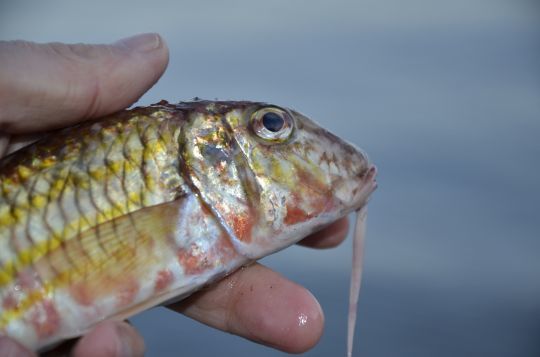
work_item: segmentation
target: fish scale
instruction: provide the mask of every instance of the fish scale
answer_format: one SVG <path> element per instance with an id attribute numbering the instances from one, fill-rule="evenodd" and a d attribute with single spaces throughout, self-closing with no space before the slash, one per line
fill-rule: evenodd
<path id="1" fill-rule="evenodd" d="M 54 249 L 63 241 L 95 225 L 144 207 L 163 202 L 183 183 L 176 167 L 176 179 L 169 178 L 160 185 L 147 184 L 152 181 L 160 182 L 160 172 L 171 172 L 176 160 L 170 153 L 179 151 L 174 137 L 167 140 L 156 134 L 164 118 L 156 119 L 146 115 L 138 115 L 126 122 L 120 118 L 104 125 L 97 123 L 85 127 L 79 142 L 58 150 L 69 130 L 55 135 L 52 144 L 32 146 L 27 152 L 15 154 L 4 163 L 0 178 L 2 189 L 2 213 L 0 220 L 6 224 L 0 225 L 0 236 L 11 236 L 11 240 L 2 239 L 1 243 L 8 244 L 20 259 L 2 257 L 1 266 L 23 266 L 45 254 L 48 247 Z M 131 145 L 129 153 L 124 148 L 126 143 Z M 17 160 L 21 160 L 17 166 L 8 164 Z M 5 278 L 0 280 L 0 286 L 5 285 Z M 141 167 L 145 168 L 144 177 L 141 172 Z M 36 204 L 36 197 L 40 198 L 40 203 Z M 22 160 L 18 156 L 27 155 Z M 2 249 L 5 253 L 10 249 Z"/>
<path id="2" fill-rule="evenodd" d="M 105 318 L 123 319 L 157 304 L 178 300 L 250 262 L 286 247 L 352 211 L 363 207 L 375 186 L 375 171 L 361 151 L 325 130 L 298 112 L 265 103 L 200 101 L 171 104 L 163 101 L 155 105 L 123 111 L 110 116 L 64 129 L 0 160 L 0 333 L 13 337 L 34 350 L 41 350 L 62 340 L 80 335 Z M 272 120 L 263 120 L 269 112 Z"/>

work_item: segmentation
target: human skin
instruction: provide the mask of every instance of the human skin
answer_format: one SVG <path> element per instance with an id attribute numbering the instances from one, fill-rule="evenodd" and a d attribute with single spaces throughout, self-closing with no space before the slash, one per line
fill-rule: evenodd
<path id="1" fill-rule="evenodd" d="M 161 76 L 167 67 L 169 56 L 166 44 L 158 34 L 142 34 L 107 45 L 66 44 L 56 43 L 39 44 L 22 41 L 0 42 L 0 157 L 34 140 L 45 132 L 71 125 L 81 121 L 106 115 L 128 107 L 139 99 Z M 304 352 L 316 344 L 323 330 L 324 318 L 320 305 L 308 290 L 260 264 L 253 264 L 234 273 L 210 287 L 168 307 L 208 325 L 290 353 Z M 90 356 L 135 356 L 144 354 L 144 340 L 128 322 L 104 321 L 80 339 L 65 344 L 50 352 L 55 355 Z M 299 244 L 314 248 L 328 248 L 336 246 L 345 238 L 348 228 L 348 220 L 342 219 L 305 239 Z M 34 356 L 35 354 L 7 337 L 0 337 L 0 356 Z M 297 319 L 299 311 L 307 317 L 308 324 L 299 325 Z"/>

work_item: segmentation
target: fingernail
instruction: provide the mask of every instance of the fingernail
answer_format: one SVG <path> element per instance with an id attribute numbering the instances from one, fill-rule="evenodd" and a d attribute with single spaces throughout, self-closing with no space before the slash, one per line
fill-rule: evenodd
<path id="1" fill-rule="evenodd" d="M 122 46 L 132 51 L 144 53 L 153 51 L 161 47 L 162 41 L 160 35 L 156 33 L 145 33 L 122 39 L 114 43 L 116 45 Z"/>
<path id="2" fill-rule="evenodd" d="M 119 323 L 116 327 L 121 344 L 120 345 L 120 356 L 144 356 L 144 351 L 145 349 L 143 340 L 138 335 L 132 327 L 127 324 L 123 323 Z"/>
<path id="3" fill-rule="evenodd" d="M 27 356 L 28 357 L 32 356 L 32 354 L 20 345 L 8 338 L 0 336 L 0 356 L 7 357 L 23 357 Z"/>

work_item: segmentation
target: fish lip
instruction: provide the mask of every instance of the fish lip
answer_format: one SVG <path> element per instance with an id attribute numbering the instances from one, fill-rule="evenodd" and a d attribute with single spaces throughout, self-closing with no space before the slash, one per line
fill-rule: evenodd
<path id="1" fill-rule="evenodd" d="M 363 181 L 372 181 L 376 186 L 376 178 L 378 171 L 377 166 L 368 162 L 367 167 L 358 174 L 358 177 Z"/>
<path id="2" fill-rule="evenodd" d="M 366 205 L 372 193 L 378 188 L 378 184 L 376 178 L 378 171 L 377 167 L 367 161 L 366 168 L 360 172 L 357 176 L 359 183 L 359 189 L 354 195 L 353 201 L 358 203 L 353 206 L 350 212 L 359 210 Z"/>
<path id="3" fill-rule="evenodd" d="M 354 182 L 354 187 L 347 198 L 336 198 L 335 204 L 331 207 L 340 207 L 338 210 L 340 216 L 344 216 L 352 212 L 359 210 L 367 204 L 372 193 L 377 189 L 378 185 L 376 179 L 378 168 L 373 164 L 368 164 L 362 167 L 357 174 L 353 174 L 347 178 L 342 178 L 340 182 L 334 183 L 337 185 L 347 185 L 347 182 L 351 183 Z"/>
<path id="4" fill-rule="evenodd" d="M 375 191 L 377 189 L 378 185 L 376 178 L 377 178 L 378 170 L 376 165 L 372 164 L 371 163 L 365 174 L 365 179 L 368 180 L 371 186 L 371 192 Z"/>
<path id="5" fill-rule="evenodd" d="M 358 178 L 361 183 L 364 184 L 368 183 L 368 181 L 373 181 L 370 183 L 374 186 L 372 192 L 377 188 L 376 176 L 378 172 L 377 166 L 373 164 L 368 155 L 364 150 L 355 146 L 357 153 L 362 159 L 362 165 L 357 174 L 353 175 L 354 177 Z"/>

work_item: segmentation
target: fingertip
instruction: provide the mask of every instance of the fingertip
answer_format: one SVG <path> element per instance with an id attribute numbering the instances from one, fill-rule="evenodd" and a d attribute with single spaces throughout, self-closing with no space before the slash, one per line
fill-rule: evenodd
<path id="1" fill-rule="evenodd" d="M 235 307 L 237 323 L 241 332 L 257 342 L 265 344 L 288 353 L 302 353 L 314 347 L 322 335 L 324 324 L 324 316 L 321 306 L 312 294 L 306 289 L 301 286 L 279 277 L 275 283 L 264 286 L 259 286 L 252 298 L 240 299 Z"/>
<path id="2" fill-rule="evenodd" d="M 321 307 L 318 302 L 308 290 L 299 285 L 288 280 L 279 274 L 259 264 L 254 264 L 241 270 L 222 280 L 210 288 L 195 295 L 184 302 L 170 306 L 174 310 L 181 312 L 201 322 L 254 341 L 290 353 L 301 353 L 313 347 L 319 340 L 323 330 L 324 322 L 324 316 Z"/>
<path id="3" fill-rule="evenodd" d="M 162 38 L 158 33 L 143 33 L 124 38 L 117 41 L 112 44 L 119 47 L 123 47 L 130 51 L 138 52 L 143 53 L 149 53 L 159 49 L 163 46 L 166 47 Z"/>
<path id="4" fill-rule="evenodd" d="M 112 45 L 118 48 L 123 48 L 134 54 L 141 54 L 146 59 L 150 61 L 155 71 L 155 77 L 159 78 L 165 70 L 169 61 L 169 48 L 164 38 L 159 33 L 144 33 L 121 39 L 113 43 Z"/>
<path id="5" fill-rule="evenodd" d="M 114 42 L 112 46 L 121 53 L 127 53 L 129 58 L 127 61 L 132 61 L 130 68 L 126 68 L 126 72 L 120 73 L 126 81 L 124 84 L 118 81 L 110 81 L 111 88 L 109 88 L 109 92 L 113 94 L 121 94 L 123 90 L 131 91 L 134 88 L 138 87 L 144 90 L 139 90 L 130 97 L 126 97 L 126 102 L 122 103 L 121 109 L 134 103 L 145 92 L 152 87 L 163 74 L 168 66 L 169 58 L 169 49 L 165 40 L 159 33 L 143 33 L 137 35 L 125 38 Z M 114 65 L 118 65 L 116 69 L 120 71 L 124 68 L 125 64 L 120 62 Z M 111 107 L 119 104 L 117 103 L 111 103 Z M 129 83 L 131 78 L 134 83 Z M 128 87 L 133 84 L 133 88 Z M 116 88 L 117 84 L 120 87 Z"/>
<path id="6" fill-rule="evenodd" d="M 144 356 L 145 348 L 146 350 L 144 340 L 140 334 L 129 324 L 125 322 L 116 322 L 116 329 L 118 333 L 121 343 L 121 348 L 122 354 L 119 356 Z"/>
<path id="7" fill-rule="evenodd" d="M 104 321 L 96 326 L 94 329 L 80 339 L 73 350 L 73 357 L 86 357 L 97 356 L 108 357 L 131 356 L 143 356 L 145 349 L 144 341 L 135 329 L 125 322 L 115 321 Z"/>
<path id="8" fill-rule="evenodd" d="M 30 351 L 17 342 L 12 339 L 8 338 L 9 337 L 0 336 L 0 356 L 7 357 L 33 357 L 36 355 Z"/>
<path id="9" fill-rule="evenodd" d="M 157 33 L 144 33 L 116 41 L 110 45 L 101 45 L 110 48 L 110 57 L 103 56 L 101 61 L 105 64 L 99 67 L 94 66 L 94 75 L 89 81 L 95 80 L 97 84 L 86 86 L 91 93 L 84 93 L 78 97 L 82 102 L 77 105 L 81 108 L 87 107 L 82 115 L 83 119 L 100 117 L 128 107 L 134 103 L 159 80 L 167 68 L 169 57 L 168 47 L 164 39 Z"/>
<path id="10" fill-rule="evenodd" d="M 303 246 L 320 249 L 331 248 L 336 246 L 343 242 L 343 241 L 347 236 L 349 228 L 349 223 L 348 218 L 344 217 L 319 231 L 314 233 L 297 243 Z"/>

